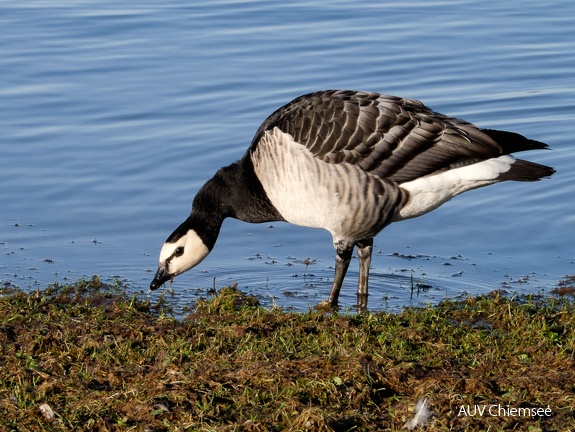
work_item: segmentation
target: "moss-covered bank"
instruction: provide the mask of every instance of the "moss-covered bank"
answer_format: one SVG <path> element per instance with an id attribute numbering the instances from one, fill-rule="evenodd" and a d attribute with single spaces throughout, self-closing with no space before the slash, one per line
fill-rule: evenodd
<path id="1" fill-rule="evenodd" d="M 417 400 L 427 397 L 434 414 L 426 430 L 497 430 L 566 431 L 575 429 L 575 319 L 573 299 L 566 297 L 512 299 L 496 294 L 420 309 L 406 309 L 402 314 L 368 313 L 363 315 L 311 312 L 303 314 L 260 308 L 255 300 L 231 288 L 224 289 L 212 298 L 202 302 L 184 321 L 175 320 L 158 306 L 122 294 L 121 285 L 109 286 L 95 278 L 66 286 L 57 285 L 29 294 L 7 289 L 0 299 L 0 431 L 17 430 L 219 430 L 255 431 L 306 430 L 399 430 L 411 418 Z"/>

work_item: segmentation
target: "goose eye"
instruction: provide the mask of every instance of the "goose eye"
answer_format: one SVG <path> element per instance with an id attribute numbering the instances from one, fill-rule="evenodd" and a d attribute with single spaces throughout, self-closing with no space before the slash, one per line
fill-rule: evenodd
<path id="1" fill-rule="evenodd" d="M 184 252 L 184 247 L 180 247 L 182 246 L 175 248 L 175 256 L 178 257 L 182 256 Z"/>

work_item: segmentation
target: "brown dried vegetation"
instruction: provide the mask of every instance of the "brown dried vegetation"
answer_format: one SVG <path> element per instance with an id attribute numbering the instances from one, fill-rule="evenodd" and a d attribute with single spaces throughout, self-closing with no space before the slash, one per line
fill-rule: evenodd
<path id="1" fill-rule="evenodd" d="M 372 430 L 400 430 L 412 414 L 417 400 L 427 396 L 434 414 L 426 430 L 504 430 L 565 431 L 575 429 L 575 317 L 572 298 L 536 298 L 508 299 L 498 294 L 421 309 L 406 309 L 402 314 L 368 313 L 364 315 L 310 312 L 303 314 L 260 308 L 255 300 L 233 288 L 222 289 L 213 299 L 199 302 L 196 311 L 180 322 L 155 305 L 125 295 L 95 278 L 68 286 L 54 286 L 27 295 L 16 290 L 0 297 L 0 430 L 126 430 L 159 431 L 193 430 L 252 431 L 311 430 L 323 431 Z M 551 417 L 462 416 L 461 407 L 494 404 L 512 407 L 551 407 Z"/>

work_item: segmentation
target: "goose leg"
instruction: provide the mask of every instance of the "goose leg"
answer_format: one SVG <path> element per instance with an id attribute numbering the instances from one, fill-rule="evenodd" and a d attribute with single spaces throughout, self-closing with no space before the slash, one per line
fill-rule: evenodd
<path id="1" fill-rule="evenodd" d="M 342 284 L 351 260 L 354 244 L 350 242 L 339 241 L 335 246 L 336 248 L 335 273 L 334 279 L 329 297 L 327 303 L 330 308 L 335 308 L 338 304 L 338 299 Z"/>
<path id="2" fill-rule="evenodd" d="M 357 294 L 357 302 L 358 310 L 363 311 L 367 309 L 368 291 L 368 280 L 371 261 L 373 244 L 373 238 L 367 238 L 357 242 L 358 249 L 357 253 L 360 265 L 359 272 L 359 278 Z"/>

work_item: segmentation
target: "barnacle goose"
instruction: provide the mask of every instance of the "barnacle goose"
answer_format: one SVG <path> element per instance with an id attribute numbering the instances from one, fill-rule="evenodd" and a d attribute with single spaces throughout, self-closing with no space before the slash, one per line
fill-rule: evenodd
<path id="1" fill-rule="evenodd" d="M 390 223 L 422 215 L 435 209 L 455 196 L 469 190 L 507 180 L 536 181 L 555 172 L 552 168 L 512 157 L 509 153 L 548 148 L 545 144 L 511 132 L 479 128 L 465 121 L 434 112 L 419 101 L 370 92 L 331 90 L 303 95 L 272 113 L 260 126 L 244 156 L 238 161 L 219 170 L 198 192 L 194 199 L 191 214 L 168 238 L 161 249 L 158 269 L 150 286 L 152 290 L 197 265 L 207 256 L 214 246 L 224 219 L 230 217 L 253 223 L 284 221 L 303 226 L 327 229 L 332 235 L 336 254 L 335 275 L 326 307 L 337 307 L 340 289 L 356 245 L 359 260 L 358 307 L 365 310 L 368 293 L 368 280 L 374 236 Z"/>

